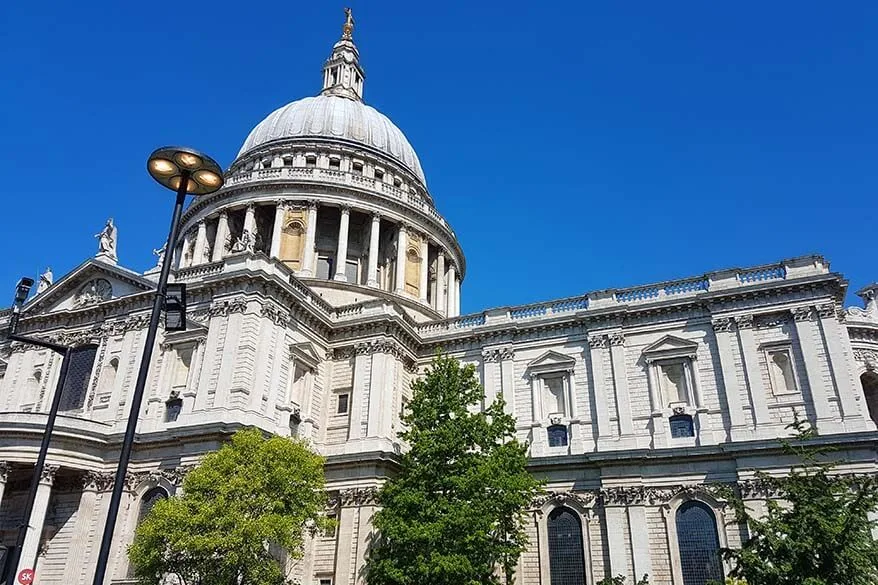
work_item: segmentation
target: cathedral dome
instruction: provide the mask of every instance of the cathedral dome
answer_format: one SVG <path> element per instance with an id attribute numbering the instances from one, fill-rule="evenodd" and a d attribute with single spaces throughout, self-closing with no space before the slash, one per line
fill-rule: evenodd
<path id="1" fill-rule="evenodd" d="M 276 110 L 270 114 L 251 131 L 240 150 L 238 158 L 261 145 L 276 141 L 299 138 L 323 138 L 351 141 L 377 151 L 395 160 L 410 170 L 426 185 L 426 180 L 416 153 L 401 130 L 383 114 L 359 100 L 328 93 L 295 101 Z"/>

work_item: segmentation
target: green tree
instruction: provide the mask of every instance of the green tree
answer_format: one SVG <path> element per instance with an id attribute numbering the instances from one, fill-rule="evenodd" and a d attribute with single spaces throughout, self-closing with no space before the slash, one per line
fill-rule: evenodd
<path id="1" fill-rule="evenodd" d="M 758 473 L 757 482 L 775 497 L 767 501 L 767 513 L 762 519 L 753 515 L 737 492 L 726 490 L 722 492 L 733 507 L 737 522 L 748 524 L 751 535 L 740 550 L 726 550 L 722 553 L 734 562 L 731 577 L 744 580 L 748 585 L 873 585 L 878 582 L 878 546 L 871 533 L 874 524 L 867 515 L 878 507 L 878 485 L 874 476 L 844 475 L 832 472 L 835 465 L 824 456 L 830 449 L 815 446 L 812 440 L 816 435 L 815 431 L 797 419 L 790 427 L 796 431 L 795 439 L 784 443 L 785 452 L 800 462 L 785 477 L 773 477 L 765 473 Z"/>
<path id="2" fill-rule="evenodd" d="M 626 578 L 621 575 L 614 577 L 606 577 L 596 584 L 598 585 L 625 585 Z M 635 585 L 649 585 L 648 579 L 648 575 L 644 575 Z"/>
<path id="3" fill-rule="evenodd" d="M 325 528 L 329 522 L 323 514 L 327 499 L 324 489 L 323 459 L 312 451 L 301 441 L 279 437 L 265 438 L 259 430 L 251 429 L 237 432 L 225 446 L 205 457 L 200 464 L 185 477 L 182 495 L 159 501 L 137 529 L 133 543 L 129 548 L 129 557 L 136 576 L 142 585 L 157 585 L 167 574 L 175 574 L 187 585 L 283 585 L 291 583 L 285 572 L 285 559 L 301 557 L 305 531 Z"/>
<path id="4" fill-rule="evenodd" d="M 510 581 L 518 558 L 527 543 L 522 516 L 539 489 L 540 483 L 526 471 L 527 447 L 515 439 L 514 418 L 505 412 L 502 397 L 480 411 L 485 392 L 478 383 L 473 365 L 461 366 L 456 359 L 440 355 L 434 361 L 424 377 L 414 383 L 412 399 L 403 418 L 406 428 L 400 435 L 410 448 L 402 457 L 399 474 L 384 485 L 378 495 L 382 509 L 375 514 L 374 525 L 379 534 L 368 555 L 366 574 L 369 585 L 482 585 L 500 582 L 498 570 Z"/>

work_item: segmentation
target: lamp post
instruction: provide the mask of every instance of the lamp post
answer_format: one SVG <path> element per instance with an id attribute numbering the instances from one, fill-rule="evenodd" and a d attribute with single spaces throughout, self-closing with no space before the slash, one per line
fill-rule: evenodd
<path id="1" fill-rule="evenodd" d="M 7 339 L 46 348 L 61 354 L 63 358 L 61 367 L 38 454 L 32 474 L 24 510 L 24 518 L 18 530 L 15 547 L 9 551 L 6 562 L 7 574 L 2 576 L 11 584 L 18 567 L 34 568 L 36 557 L 22 559 L 21 554 L 26 540 L 29 524 L 37 493 L 62 396 L 63 387 L 69 367 L 72 348 L 40 339 L 16 334 L 22 307 L 34 282 L 32 278 L 24 277 L 17 283 Z"/>
<path id="2" fill-rule="evenodd" d="M 122 444 L 105 526 L 98 555 L 93 585 L 103 585 L 114 531 L 121 500 L 124 481 L 130 456 L 162 309 L 164 305 L 168 277 L 177 240 L 180 220 L 187 193 L 198 196 L 213 193 L 222 187 L 224 181 L 220 167 L 213 159 L 197 151 L 182 147 L 162 147 L 153 152 L 148 159 L 147 170 L 158 183 L 176 192 L 176 200 L 157 287 L 135 387 L 133 391 L 128 421 Z"/>

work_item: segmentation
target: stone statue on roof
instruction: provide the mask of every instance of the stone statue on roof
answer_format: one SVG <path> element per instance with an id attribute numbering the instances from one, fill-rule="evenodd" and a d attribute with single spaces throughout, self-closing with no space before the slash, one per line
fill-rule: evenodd
<path id="1" fill-rule="evenodd" d="M 51 268 L 47 267 L 44 273 L 39 276 L 39 281 L 37 289 L 37 294 L 41 293 L 51 286 L 53 282 L 53 274 Z"/>
<path id="2" fill-rule="evenodd" d="M 105 226 L 102 231 L 95 235 L 99 242 L 98 252 L 96 256 L 106 258 L 114 262 L 118 261 L 117 252 L 117 229 L 113 222 L 113 218 L 109 218 Z"/>

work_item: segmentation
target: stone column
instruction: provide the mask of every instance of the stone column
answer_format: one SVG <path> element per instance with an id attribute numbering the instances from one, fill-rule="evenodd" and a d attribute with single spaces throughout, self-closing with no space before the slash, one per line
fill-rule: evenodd
<path id="1" fill-rule="evenodd" d="M 185 268 L 193 264 L 194 254 L 193 257 L 186 257 L 191 247 L 191 241 L 192 237 L 191 230 L 184 234 L 182 244 L 178 265 L 179 268 Z"/>
<path id="2" fill-rule="evenodd" d="M 651 555 L 649 537 L 649 531 L 646 516 L 646 510 L 642 501 L 637 501 L 627 507 L 628 522 L 631 538 L 632 557 L 634 569 L 634 580 L 636 581 L 644 575 L 652 575 Z"/>
<path id="3" fill-rule="evenodd" d="M 346 206 L 342 206 L 340 210 L 341 214 L 338 238 L 338 244 L 336 256 L 336 272 L 334 276 L 334 280 L 339 281 L 347 281 L 346 268 L 350 212 L 350 208 Z"/>
<path id="4" fill-rule="evenodd" d="M 741 435 L 744 431 L 745 421 L 732 350 L 733 320 L 727 316 L 713 320 L 712 325 L 717 344 L 726 399 L 726 405 L 729 416 L 731 427 L 729 434 L 732 440 L 749 438 Z"/>
<path id="5" fill-rule="evenodd" d="M 257 229 L 255 215 L 255 204 L 249 204 L 246 208 L 243 229 L 244 234 L 249 234 L 249 238 L 247 238 L 247 251 L 251 252 L 255 251 L 255 239 L 257 235 Z"/>
<path id="6" fill-rule="evenodd" d="M 444 252 L 440 247 L 437 257 L 436 284 L 436 292 L 435 307 L 436 311 L 447 316 L 446 307 L 445 282 L 445 257 Z"/>
<path id="7" fill-rule="evenodd" d="M 817 420 L 817 429 L 819 433 L 827 432 L 831 433 L 842 430 L 830 425 L 831 413 L 828 401 L 827 389 L 825 388 L 819 361 L 819 356 L 814 337 L 814 323 L 812 319 L 813 311 L 811 307 L 798 307 L 792 310 L 796 332 L 804 360 L 806 375 Z"/>
<path id="8" fill-rule="evenodd" d="M 500 369 L 501 389 L 505 402 L 504 412 L 515 417 L 516 409 L 514 383 L 514 350 L 511 346 L 502 349 L 499 356 L 500 362 Z"/>
<path id="9" fill-rule="evenodd" d="M 0 461 L 0 503 L 1 505 L 4 494 L 9 472 L 9 464 L 5 461 Z"/>
<path id="10" fill-rule="evenodd" d="M 220 212 L 212 254 L 212 261 L 219 261 L 224 257 L 226 248 L 226 241 L 229 236 L 228 213 L 224 210 Z"/>
<path id="11" fill-rule="evenodd" d="M 270 256 L 272 258 L 279 258 L 281 250 L 281 240 L 287 206 L 287 203 L 283 200 L 276 200 L 276 209 L 272 233 L 271 239 Z"/>
<path id="12" fill-rule="evenodd" d="M 407 230 L 405 225 L 401 223 L 398 226 L 397 255 L 395 292 L 402 295 L 405 291 L 405 271 L 406 257 L 407 235 Z"/>
<path id="13" fill-rule="evenodd" d="M 428 298 L 429 276 L 429 266 L 428 262 L 429 258 L 429 243 L 426 234 L 422 235 L 420 254 L 421 258 L 420 268 L 419 291 L 419 300 L 424 303 L 426 303 Z"/>
<path id="14" fill-rule="evenodd" d="M 625 357 L 624 338 L 620 331 L 608 336 L 611 348 L 611 359 L 617 410 L 617 414 L 620 437 L 633 437 L 633 422 L 628 387 Z"/>
<path id="15" fill-rule="evenodd" d="M 456 300 L 455 296 L 456 290 L 456 269 L 454 265 L 449 263 L 447 277 L 447 305 L 446 314 L 449 318 L 457 316 L 456 307 Z"/>
<path id="16" fill-rule="evenodd" d="M 379 249 L 380 227 L 381 216 L 378 212 L 373 212 L 372 217 L 370 235 L 370 244 L 368 258 L 368 266 L 367 285 L 371 287 L 378 287 L 378 259 Z"/>
<path id="17" fill-rule="evenodd" d="M 610 563 L 610 570 L 609 575 L 628 575 L 628 552 L 624 537 L 628 531 L 625 507 L 608 497 L 605 501 L 605 516 L 607 528 L 608 548 Z"/>
<path id="18" fill-rule="evenodd" d="M 460 290 L 461 282 L 460 275 L 456 274 L 454 280 L 454 299 L 455 303 L 454 310 L 455 316 L 460 316 Z"/>
<path id="19" fill-rule="evenodd" d="M 316 237 L 317 220 L 318 216 L 317 211 L 317 204 L 314 200 L 308 203 L 308 219 L 306 228 L 303 261 L 301 274 L 306 277 L 310 277 L 314 275 L 314 253 Z"/>
<path id="20" fill-rule="evenodd" d="M 16 574 L 24 569 L 35 568 L 42 533 L 50 500 L 53 482 L 59 467 L 55 465 L 45 465 L 39 482 L 33 508 L 28 522 L 26 534 Z"/>
<path id="21" fill-rule="evenodd" d="M 207 244 L 207 238 L 206 221 L 202 219 L 197 225 L 197 232 L 193 255 L 191 262 L 192 265 L 201 264 L 208 260 L 205 256 L 205 252 Z"/>

